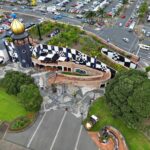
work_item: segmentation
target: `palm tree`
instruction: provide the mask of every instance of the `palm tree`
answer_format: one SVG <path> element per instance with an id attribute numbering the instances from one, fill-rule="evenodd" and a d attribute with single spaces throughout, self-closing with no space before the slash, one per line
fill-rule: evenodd
<path id="1" fill-rule="evenodd" d="M 100 8 L 99 8 L 96 13 L 98 17 L 98 22 L 100 22 L 100 20 L 99 19 L 101 18 L 101 22 L 103 20 L 105 12 L 104 9 Z M 99 17 L 100 17 L 100 18 L 99 18 Z"/>
<path id="2" fill-rule="evenodd" d="M 90 23 L 93 22 L 93 19 L 96 15 L 97 14 L 93 11 L 88 11 L 87 13 L 86 11 L 85 18 L 88 19 L 89 19 Z"/>

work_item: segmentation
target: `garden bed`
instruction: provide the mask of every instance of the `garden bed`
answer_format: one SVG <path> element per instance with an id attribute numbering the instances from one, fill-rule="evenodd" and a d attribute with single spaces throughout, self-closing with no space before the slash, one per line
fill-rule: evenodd
<path id="1" fill-rule="evenodd" d="M 73 72 L 60 72 L 65 75 L 80 76 L 90 76 L 86 74 L 81 74 Z"/>
<path id="2" fill-rule="evenodd" d="M 35 113 L 31 113 L 26 116 L 22 116 L 17 118 L 13 121 L 11 123 L 9 127 L 9 131 L 18 132 L 24 131 L 25 129 L 32 125 L 36 118 L 36 114 Z"/>

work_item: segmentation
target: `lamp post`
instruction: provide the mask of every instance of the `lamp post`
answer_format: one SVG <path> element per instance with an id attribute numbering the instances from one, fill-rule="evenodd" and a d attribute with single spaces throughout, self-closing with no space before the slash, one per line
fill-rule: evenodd
<path id="1" fill-rule="evenodd" d="M 39 38 L 40 41 L 43 40 L 41 34 L 40 28 L 40 24 L 37 24 L 37 27 Z"/>

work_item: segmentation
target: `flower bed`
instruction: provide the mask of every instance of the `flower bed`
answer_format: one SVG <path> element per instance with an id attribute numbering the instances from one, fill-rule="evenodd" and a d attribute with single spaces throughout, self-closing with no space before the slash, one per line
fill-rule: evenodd
<path id="1" fill-rule="evenodd" d="M 26 116 L 19 117 L 17 118 L 13 121 L 12 122 L 10 125 L 9 130 L 12 131 L 21 131 L 27 128 L 28 127 L 34 122 L 35 118 L 35 114 L 32 113 Z"/>

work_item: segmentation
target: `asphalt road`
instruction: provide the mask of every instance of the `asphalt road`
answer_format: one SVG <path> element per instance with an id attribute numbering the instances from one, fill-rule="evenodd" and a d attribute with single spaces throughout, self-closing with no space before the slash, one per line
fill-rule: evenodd
<path id="1" fill-rule="evenodd" d="M 126 23 L 130 18 L 135 11 L 136 13 L 136 7 L 140 0 L 135 0 L 135 2 L 131 3 L 129 7 L 127 9 L 124 14 L 126 17 L 125 19 L 118 18 L 118 19 L 116 24 L 119 25 L 117 24 L 122 23 L 123 28 L 124 27 Z"/>
<path id="2" fill-rule="evenodd" d="M 87 27 L 89 28 L 85 28 L 85 29 L 95 33 L 96 34 L 101 37 L 105 39 L 106 40 L 108 40 L 109 38 L 110 42 L 111 43 L 112 43 L 125 50 L 129 52 L 132 52 L 135 48 L 136 50 L 137 42 L 138 44 L 138 39 L 136 35 L 132 32 L 128 32 L 126 29 L 122 28 L 114 27 L 108 28 L 104 28 L 100 31 L 92 30 L 94 29 Z M 128 38 L 129 40 L 129 42 L 127 42 L 123 41 L 123 38 Z"/>
<path id="3" fill-rule="evenodd" d="M 4 140 L 9 141 L 12 143 L 15 143 L 24 147 L 34 150 L 98 150 L 98 149 L 89 136 L 81 124 L 81 118 L 77 118 L 73 115 L 70 113 L 63 110 L 52 110 L 48 112 L 47 112 L 39 117 L 38 119 L 32 127 L 22 132 L 18 133 L 7 133 L 4 139 Z"/>

